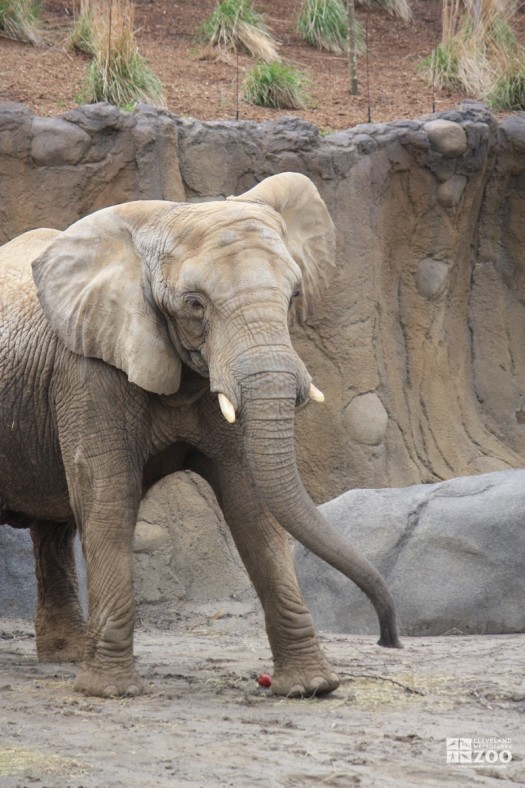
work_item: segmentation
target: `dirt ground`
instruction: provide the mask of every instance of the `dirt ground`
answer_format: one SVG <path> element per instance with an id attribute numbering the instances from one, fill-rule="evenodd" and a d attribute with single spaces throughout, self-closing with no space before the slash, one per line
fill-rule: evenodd
<path id="1" fill-rule="evenodd" d="M 294 30 L 302 0 L 258 0 L 254 5 L 266 14 L 268 24 L 281 44 L 280 52 L 283 58 L 300 67 L 311 80 L 312 109 L 299 112 L 265 110 L 239 102 L 239 119 L 261 120 L 292 113 L 309 120 L 323 130 L 337 130 L 368 121 L 368 107 L 373 122 L 415 117 L 455 107 L 465 97 L 461 92 L 432 91 L 420 72 L 421 59 L 429 55 L 441 38 L 441 3 L 436 0 L 413 0 L 413 20 L 406 22 L 379 10 L 366 10 L 358 6 L 357 16 L 367 32 L 368 56 L 359 58 L 359 96 L 349 96 L 347 56 L 321 52 L 303 43 Z M 202 119 L 235 119 L 237 110 L 237 67 L 235 57 L 224 63 L 215 59 L 201 59 L 193 37 L 198 26 L 213 10 L 216 0 L 137 0 L 135 16 L 139 49 L 163 82 L 169 111 Z M 65 44 L 73 19 L 78 12 L 79 0 L 43 0 L 41 5 L 45 37 L 50 46 L 41 48 L 0 38 L 0 100 L 24 102 L 40 115 L 58 115 L 77 105 L 75 98 L 81 89 L 88 63 L 87 56 L 66 50 Z M 242 55 L 239 59 L 239 81 L 254 61 Z M 524 39 L 525 14 L 522 2 L 517 17 L 520 38 Z"/>
<path id="2" fill-rule="evenodd" d="M 501 785 L 501 780 L 525 785 L 525 685 L 523 676 L 525 636 L 405 638 L 403 651 L 381 650 L 370 637 L 322 634 L 323 646 L 343 680 L 339 689 L 328 698 L 296 700 L 275 698 L 255 681 L 259 674 L 271 671 L 270 653 L 257 614 L 226 613 L 219 617 L 201 612 L 179 616 L 176 626 L 168 626 L 168 617 L 137 627 L 135 650 L 138 666 L 146 682 L 146 694 L 136 699 L 102 699 L 85 697 L 72 692 L 74 665 L 39 665 L 36 660 L 32 625 L 25 621 L 0 620 L 0 785 L 4 788 L 34 786 L 85 788 L 105 786 L 354 786 L 422 786 Z M 509 749 L 513 759 L 507 763 L 456 766 L 446 762 L 447 738 L 511 740 L 498 744 Z"/>

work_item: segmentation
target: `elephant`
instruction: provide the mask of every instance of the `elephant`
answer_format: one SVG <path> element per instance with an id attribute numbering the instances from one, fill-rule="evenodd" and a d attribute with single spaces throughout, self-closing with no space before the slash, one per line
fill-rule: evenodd
<path id="1" fill-rule="evenodd" d="M 298 173 L 280 173 L 263 180 L 242 195 L 200 203 L 141 200 L 99 209 L 64 230 L 32 229 L 0 249 L 1 305 L 0 374 L 0 523 L 29 528 L 34 548 L 37 591 L 35 622 L 37 657 L 42 662 L 78 661 L 82 663 L 73 684 L 76 691 L 103 697 L 139 694 L 143 686 L 134 665 L 133 534 L 142 495 L 160 478 L 181 469 L 192 469 L 211 484 L 261 603 L 274 664 L 272 692 L 286 697 L 331 693 L 340 681 L 324 654 L 296 579 L 289 544 L 289 534 L 352 580 L 366 593 L 378 612 L 381 646 L 400 647 L 392 598 L 380 573 L 323 519 L 305 489 L 297 468 L 294 445 L 295 407 L 324 398 L 291 344 L 291 321 L 306 319 L 335 262 L 335 231 L 329 212 L 312 180 Z M 88 615 L 85 623 L 79 600 L 72 543 L 78 530 L 88 569 Z"/>

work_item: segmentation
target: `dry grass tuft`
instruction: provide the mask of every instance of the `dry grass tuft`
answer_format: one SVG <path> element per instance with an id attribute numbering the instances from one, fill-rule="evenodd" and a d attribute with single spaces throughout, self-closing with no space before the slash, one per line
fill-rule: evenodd
<path id="1" fill-rule="evenodd" d="M 14 40 L 23 42 L 30 43 L 36 46 L 43 46 L 44 42 L 40 32 L 37 8 L 33 0 L 0 0 L 0 36 Z"/>
<path id="2" fill-rule="evenodd" d="M 252 0 L 222 0 L 216 6 L 211 16 L 202 24 L 197 32 L 197 39 L 201 42 L 209 45 L 221 52 L 246 52 L 251 56 L 265 62 L 271 62 L 280 60 L 277 49 L 278 45 L 263 20 L 263 16 L 253 8 Z"/>
<path id="3" fill-rule="evenodd" d="M 132 0 L 92 0 L 89 6 L 90 32 L 85 35 L 93 55 L 81 100 L 91 102 L 104 101 L 123 108 L 130 108 L 138 102 L 150 103 L 159 106 L 166 106 L 162 86 L 159 79 L 148 67 L 138 51 L 134 35 L 134 6 Z"/>

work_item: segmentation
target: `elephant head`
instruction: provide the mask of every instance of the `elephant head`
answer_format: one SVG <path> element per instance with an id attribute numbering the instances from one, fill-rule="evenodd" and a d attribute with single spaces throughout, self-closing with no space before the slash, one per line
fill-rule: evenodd
<path id="1" fill-rule="evenodd" d="M 392 604 L 381 577 L 324 522 L 303 487 L 296 466 L 294 447 L 294 407 L 308 398 L 323 398 L 292 346 L 289 333 L 290 316 L 305 319 L 335 260 L 334 225 L 316 188 L 307 177 L 294 173 L 283 173 L 267 179 L 238 197 L 197 204 L 178 204 L 160 201 L 140 201 L 104 209 L 81 220 L 60 235 L 32 265 L 41 305 L 52 328 L 70 350 L 78 354 L 99 358 L 125 372 L 130 382 L 157 395 L 173 395 L 180 386 L 183 363 L 208 379 L 227 422 L 240 421 L 251 473 L 260 496 L 277 520 L 307 547 L 352 578 L 371 597 L 379 614 L 382 645 L 397 645 Z"/>

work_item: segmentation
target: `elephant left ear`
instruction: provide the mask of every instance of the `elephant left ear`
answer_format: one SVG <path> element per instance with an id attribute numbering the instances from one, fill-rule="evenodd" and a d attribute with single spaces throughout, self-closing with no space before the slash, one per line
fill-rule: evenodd
<path id="1" fill-rule="evenodd" d="M 241 195 L 227 199 L 242 202 L 255 202 L 269 205 L 280 214 L 284 221 L 286 229 L 285 243 L 291 255 L 301 269 L 303 281 L 301 298 L 296 301 L 296 315 L 302 323 L 311 313 L 315 303 L 326 286 L 330 272 L 335 263 L 335 228 L 327 208 L 313 182 L 307 177 L 299 173 L 285 172 L 267 178 L 253 188 Z"/>
<path id="2" fill-rule="evenodd" d="M 177 391 L 180 382 L 181 361 L 170 339 L 167 322 L 157 309 L 151 292 L 149 262 L 156 240 L 156 229 L 164 217 L 174 210 L 175 204 L 161 201 L 137 201 L 100 210 L 80 220 L 56 236 L 41 255 L 32 262 L 33 277 L 42 309 L 52 329 L 70 350 L 82 356 L 98 358 L 125 372 L 131 382 L 148 391 L 160 394 L 171 394 Z"/>

